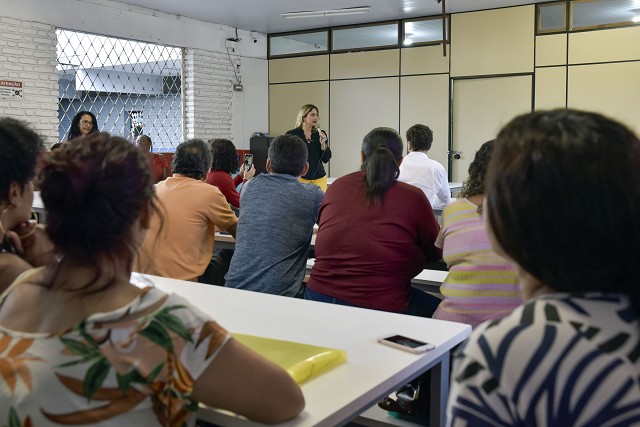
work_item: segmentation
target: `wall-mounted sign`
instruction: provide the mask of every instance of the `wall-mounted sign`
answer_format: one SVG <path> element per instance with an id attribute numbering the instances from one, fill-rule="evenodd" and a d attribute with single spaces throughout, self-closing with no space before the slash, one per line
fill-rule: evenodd
<path id="1" fill-rule="evenodd" d="M 5 98 L 19 97 L 22 98 L 23 96 L 23 83 L 19 81 L 0 80 L 0 97 Z"/>

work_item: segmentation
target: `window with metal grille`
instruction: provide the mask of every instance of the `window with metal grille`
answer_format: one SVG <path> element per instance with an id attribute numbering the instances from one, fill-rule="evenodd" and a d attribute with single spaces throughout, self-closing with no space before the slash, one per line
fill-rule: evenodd
<path id="1" fill-rule="evenodd" d="M 97 117 L 97 129 L 132 140 L 143 133 L 151 137 L 154 151 L 172 151 L 183 140 L 182 119 L 182 64 L 183 52 L 180 48 L 59 29 L 56 31 L 59 92 L 59 125 L 58 129 L 60 141 L 65 140 L 74 116 L 78 111 L 90 111 Z"/>

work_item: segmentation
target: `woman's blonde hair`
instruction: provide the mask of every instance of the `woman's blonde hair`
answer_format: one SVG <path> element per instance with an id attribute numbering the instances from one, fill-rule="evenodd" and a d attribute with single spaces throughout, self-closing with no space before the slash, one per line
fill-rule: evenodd
<path id="1" fill-rule="evenodd" d="M 319 115 L 319 110 L 315 105 L 311 104 L 306 104 L 301 107 L 298 113 L 296 120 L 296 127 L 302 127 L 303 121 L 306 116 L 314 109 L 318 112 L 318 117 Z M 313 131 L 317 131 L 319 127 L 320 126 L 314 126 L 312 130 Z"/>

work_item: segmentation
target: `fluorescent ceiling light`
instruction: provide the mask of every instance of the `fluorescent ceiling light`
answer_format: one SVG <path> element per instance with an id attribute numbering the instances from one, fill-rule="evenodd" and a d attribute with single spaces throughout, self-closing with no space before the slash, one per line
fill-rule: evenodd
<path id="1" fill-rule="evenodd" d="M 336 16 L 347 15 L 360 14 L 364 14 L 369 12 L 370 8 L 369 6 L 359 7 L 327 10 L 311 11 L 290 12 L 282 13 L 281 16 L 286 19 L 299 18 L 322 17 Z"/>

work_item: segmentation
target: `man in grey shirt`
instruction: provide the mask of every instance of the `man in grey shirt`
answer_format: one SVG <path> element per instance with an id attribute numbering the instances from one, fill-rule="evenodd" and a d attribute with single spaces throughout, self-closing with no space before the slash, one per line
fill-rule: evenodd
<path id="1" fill-rule="evenodd" d="M 306 143 L 296 135 L 281 135 L 272 141 L 269 148 L 266 168 L 269 174 L 261 174 L 251 180 L 244 188 L 241 194 L 241 206 L 236 235 L 236 244 L 229 270 L 225 277 L 225 286 L 235 288 L 294 297 L 301 295 L 310 242 L 324 193 L 319 187 L 313 184 L 302 183 L 297 179 L 308 171 Z"/>

